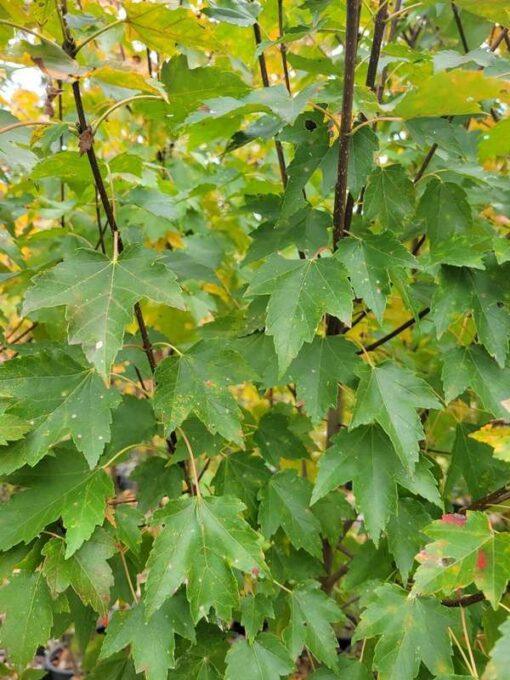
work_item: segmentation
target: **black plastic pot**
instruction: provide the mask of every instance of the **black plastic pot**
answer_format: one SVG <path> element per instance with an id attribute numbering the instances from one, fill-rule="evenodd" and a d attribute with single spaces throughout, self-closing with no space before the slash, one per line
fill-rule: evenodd
<path id="1" fill-rule="evenodd" d="M 44 667 L 47 672 L 46 676 L 47 680 L 67 680 L 73 677 L 75 671 L 58 668 L 52 664 L 58 654 L 62 650 L 59 646 L 51 652 L 52 653 L 47 654 L 44 665 Z"/>

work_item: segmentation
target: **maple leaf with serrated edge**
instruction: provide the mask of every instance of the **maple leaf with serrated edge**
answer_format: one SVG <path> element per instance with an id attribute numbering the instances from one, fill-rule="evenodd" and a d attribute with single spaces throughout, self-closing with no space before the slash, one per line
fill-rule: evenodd
<path id="1" fill-rule="evenodd" d="M 333 444 L 320 459 L 318 473 L 311 500 L 313 504 L 333 489 L 349 481 L 353 481 L 353 489 L 357 505 L 363 513 L 365 522 L 369 535 L 377 545 L 381 533 L 397 510 L 398 493 L 397 483 L 442 508 L 442 502 L 438 492 L 435 480 L 430 470 L 428 461 L 421 459 L 416 465 L 412 475 L 408 472 L 397 455 L 390 440 L 380 427 L 372 425 L 359 427 L 352 431 L 342 431 L 333 439 Z"/>
<path id="2" fill-rule="evenodd" d="M 315 657 L 332 669 L 337 666 L 337 642 L 335 633 L 331 625 L 333 623 L 341 623 L 345 620 L 345 616 L 339 606 L 322 591 L 318 583 L 313 581 L 297 586 L 288 596 L 290 615 L 289 624 L 283 632 L 283 638 L 292 658 L 296 659 L 305 645 Z"/>
<path id="3" fill-rule="evenodd" d="M 430 594 L 440 592 L 448 594 L 474 583 L 485 595 L 495 610 L 510 578 L 510 533 L 496 533 L 492 528 L 488 517 L 482 512 L 469 512 L 465 515 L 447 514 L 424 529 L 425 533 L 433 539 L 416 557 L 420 565 L 415 573 L 413 592 L 420 594 Z"/>
<path id="4" fill-rule="evenodd" d="M 18 416 L 11 413 L 0 413 L 0 445 L 4 445 L 10 442 L 21 439 L 31 428 L 31 426 L 29 422 Z"/>
<path id="5" fill-rule="evenodd" d="M 29 423 L 30 431 L 23 439 L 0 450 L 0 473 L 7 474 L 25 464 L 34 465 L 46 455 L 49 449 L 70 434 L 76 446 L 85 456 L 91 468 L 96 464 L 105 446 L 110 440 L 110 428 L 113 410 L 120 402 L 121 398 L 117 390 L 109 390 L 95 371 L 80 360 L 80 353 L 56 349 L 42 352 L 36 355 L 20 357 L 0 365 L 0 394 L 15 401 L 9 408 L 9 413 L 19 417 L 23 416 Z"/>
<path id="6" fill-rule="evenodd" d="M 236 452 L 222 458 L 212 482 L 216 491 L 220 494 L 236 496 L 244 502 L 251 517 L 256 518 L 258 506 L 257 495 L 261 487 L 269 478 L 271 473 L 261 458 L 245 452 Z"/>
<path id="7" fill-rule="evenodd" d="M 241 624 L 245 629 L 246 636 L 249 641 L 253 641 L 257 634 L 263 626 L 265 620 L 268 618 L 274 619 L 275 615 L 272 598 L 263 594 L 257 593 L 255 594 L 249 594 L 242 598 L 241 603 Z"/>
<path id="8" fill-rule="evenodd" d="M 78 249 L 55 267 L 37 277 L 25 297 L 23 313 L 27 315 L 36 310 L 65 305 L 67 309 L 66 316 L 69 323 L 68 333 L 70 345 L 80 344 L 89 360 L 104 377 L 108 378 L 111 367 L 122 345 L 125 326 L 133 319 L 133 305 L 143 298 L 181 309 L 185 306 L 175 275 L 158 260 L 158 254 L 138 246 L 127 246 L 118 258 L 110 259 L 101 253 L 87 249 Z"/>
<path id="9" fill-rule="evenodd" d="M 24 487 L 24 490 L 16 493 L 5 503 L 0 514 L 0 549 L 5 550 L 22 542 L 28 543 L 47 526 L 61 517 L 66 529 L 66 558 L 70 557 L 92 534 L 96 526 L 103 523 L 106 499 L 114 494 L 113 482 L 103 469 L 90 470 L 86 462 L 81 455 L 70 447 L 60 447 L 55 456 L 45 459 L 33 469 L 26 468 L 8 478 L 10 483 Z"/>
<path id="10" fill-rule="evenodd" d="M 143 602 L 138 603 L 132 609 L 115 612 L 107 628 L 106 635 L 99 657 L 99 662 L 129 646 L 137 673 L 144 673 L 147 680 L 166 680 L 168 676 L 168 669 L 174 667 L 175 633 L 195 643 L 195 630 L 189 612 L 189 606 L 183 594 L 178 594 L 166 600 L 163 604 L 151 617 L 147 618 Z"/>
<path id="11" fill-rule="evenodd" d="M 390 291 L 390 279 L 392 269 L 414 268 L 418 266 L 418 262 L 395 237 L 391 232 L 385 232 L 381 234 L 373 234 L 369 232 L 364 234 L 359 238 L 351 237 L 342 240 L 339 256 L 346 268 L 357 296 L 363 298 L 368 307 L 373 311 L 377 319 L 381 323 L 386 304 L 386 299 Z"/>
<path id="12" fill-rule="evenodd" d="M 10 659 L 19 669 L 23 669 L 33 658 L 38 646 L 46 644 L 50 636 L 53 620 L 53 605 L 49 590 L 42 573 L 40 571 L 33 573 L 22 572 L 12 577 L 9 583 L 0 589 L 0 611 L 6 616 L 0 629 L 0 642 L 7 650 Z"/>
<path id="13" fill-rule="evenodd" d="M 391 584 L 384 584 L 376 589 L 370 597 L 368 603 L 354 634 L 353 641 L 358 641 L 365 638 L 379 637 L 376 644 L 373 665 L 379 672 L 380 680 L 411 680 L 417 676 L 421 661 L 433 675 L 447 675 L 452 672 L 451 656 L 452 652 L 448 629 L 455 621 L 454 613 L 443 606 L 436 599 L 414 597 L 398 586 Z"/>
<path id="14" fill-rule="evenodd" d="M 233 569 L 254 574 L 266 569 L 259 536 L 239 514 L 245 509 L 244 503 L 233 497 L 224 496 L 204 498 L 184 498 L 174 501 L 156 513 L 154 521 L 164 525 L 155 541 L 147 563 L 149 571 L 144 599 L 148 617 L 150 616 L 185 582 L 193 620 L 197 621 L 208 614 L 212 606 L 220 618 L 229 620 L 233 608 L 238 605 L 238 584 Z"/>
<path id="15" fill-rule="evenodd" d="M 242 432 L 240 422 L 241 412 L 229 388 L 253 377 L 253 372 L 238 353 L 219 344 L 199 342 L 184 354 L 170 356 L 159 365 L 156 372 L 156 380 L 157 386 L 154 398 L 155 411 L 160 414 L 169 432 L 182 424 L 185 419 L 192 415 L 196 416 L 212 434 L 218 433 L 226 439 L 240 444 L 242 440 Z"/>
<path id="16" fill-rule="evenodd" d="M 393 557 L 402 577 L 402 583 L 406 584 L 417 553 L 426 541 L 426 537 L 422 530 L 432 520 L 422 502 L 412 498 L 401 498 L 398 502 L 397 512 L 391 516 L 386 529 L 389 550 Z"/>
<path id="17" fill-rule="evenodd" d="M 98 528 L 87 542 L 82 545 L 72 556 L 66 559 L 66 545 L 64 539 L 51 539 L 44 547 L 42 552 L 45 557 L 43 565 L 43 572 L 52 593 L 55 596 L 65 591 L 71 586 L 84 604 L 89 606 L 100 615 L 107 615 L 110 601 L 110 591 L 114 582 L 112 570 L 107 561 L 116 553 L 116 547 L 112 538 L 105 530 Z"/>
<path id="18" fill-rule="evenodd" d="M 274 338 L 280 373 L 283 374 L 298 353 L 304 343 L 312 341 L 320 321 L 325 313 L 335 316 L 348 325 L 351 323 L 352 307 L 352 293 L 345 269 L 337 257 L 324 257 L 320 259 L 294 260 L 284 258 L 278 255 L 272 255 L 256 272 L 245 294 L 248 297 L 260 295 L 270 295 L 266 315 L 266 332 Z"/>
<path id="19" fill-rule="evenodd" d="M 295 382 L 298 398 L 304 402 L 306 412 L 315 423 L 321 420 L 328 409 L 336 404 L 338 387 L 338 383 L 346 383 L 354 377 L 355 368 L 359 362 L 354 345 L 341 336 L 332 336 L 328 337 L 315 337 L 311 343 L 303 345 L 297 356 L 289 367 L 286 375 L 290 382 Z"/>
<path id="20" fill-rule="evenodd" d="M 226 657 L 227 665 L 226 669 L 225 680 L 237 680 L 243 676 L 252 680 L 275 680 L 281 676 L 287 675 L 293 670 L 294 666 L 286 649 L 276 636 L 270 633 L 262 633 L 251 643 L 242 639 L 233 643 Z"/>
<path id="21" fill-rule="evenodd" d="M 462 394 L 466 389 L 471 388 L 480 400 L 484 408 L 495 416 L 504 419 L 508 417 L 508 410 L 505 406 L 505 402 L 510 398 L 510 369 L 500 367 L 479 344 L 453 348 L 443 354 L 442 359 L 443 363 L 442 378 L 445 394 L 446 404 Z"/>
<path id="22" fill-rule="evenodd" d="M 415 193 L 413 184 L 407 175 L 402 165 L 396 164 L 385 167 L 378 167 L 369 175 L 364 198 L 364 217 L 369 220 L 377 219 L 383 227 L 396 231 L 400 230 L 404 221 L 414 209 Z"/>
<path id="23" fill-rule="evenodd" d="M 258 520 L 263 534 L 269 538 L 281 527 L 295 548 L 303 548 L 313 556 L 320 557 L 322 548 L 320 537 L 320 523 L 309 508 L 312 489 L 310 482 L 304 478 L 298 477 L 295 471 L 283 470 L 273 475 L 259 493 L 260 502 Z"/>
<path id="24" fill-rule="evenodd" d="M 377 422 L 389 436 L 404 467 L 411 471 L 418 459 L 419 448 L 418 443 L 425 436 L 419 416 L 415 409 L 419 407 L 441 409 L 440 403 L 427 383 L 410 370 L 390 362 L 386 362 L 376 367 L 365 365 L 359 368 L 360 381 L 356 394 L 356 401 L 350 426 L 350 430 L 362 424 Z"/>
<path id="25" fill-rule="evenodd" d="M 483 680 L 501 680 L 508 672 L 510 665 L 510 619 L 506 619 L 499 628 L 500 636 L 490 653 L 490 660 L 486 668 L 483 676 Z"/>
<path id="26" fill-rule="evenodd" d="M 436 291 L 432 300 L 431 310 L 439 338 L 457 315 L 472 312 L 473 318 L 480 342 L 501 367 L 505 366 L 510 334 L 510 312 L 502 303 L 505 297 L 503 289 L 494 274 L 494 266 L 482 271 L 464 267 L 452 267 L 443 265 L 441 269 L 440 284 Z"/>

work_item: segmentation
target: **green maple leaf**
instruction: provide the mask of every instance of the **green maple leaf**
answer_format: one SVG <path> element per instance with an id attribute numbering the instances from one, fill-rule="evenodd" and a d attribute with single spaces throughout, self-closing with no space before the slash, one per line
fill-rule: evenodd
<path id="1" fill-rule="evenodd" d="M 195 642 L 195 631 L 189 612 L 189 607 L 184 596 L 176 595 L 165 602 L 151 617 L 147 619 L 143 601 L 129 610 L 115 612 L 108 626 L 105 640 L 102 646 L 99 661 L 106 659 L 129 645 L 136 672 L 145 674 L 146 680 L 166 680 L 168 676 L 168 669 L 174 667 L 175 633 Z"/>
<path id="2" fill-rule="evenodd" d="M 26 294 L 23 313 L 28 314 L 35 310 L 65 305 L 67 309 L 69 344 L 81 344 L 89 361 L 94 364 L 102 375 L 108 378 L 111 367 L 122 345 L 125 326 L 133 319 L 133 305 L 144 297 L 183 310 L 184 304 L 175 275 L 162 264 L 155 253 L 138 246 L 128 246 L 117 258 L 112 260 L 95 250 L 79 249 L 51 270 L 40 275 Z"/>
<path id="3" fill-rule="evenodd" d="M 21 440 L 3 450 L 0 459 L 0 472 L 6 474 L 26 464 L 33 466 L 43 458 L 50 448 L 70 434 L 76 446 L 84 454 L 91 468 L 96 464 L 105 446 L 110 440 L 110 427 L 113 409 L 120 403 L 120 396 L 117 391 L 107 389 L 101 379 L 93 369 L 80 361 L 79 353 L 56 350 L 49 350 L 33 356 L 22 356 L 15 360 L 4 363 L 0 368 L 0 394 L 13 400 L 14 404 L 9 409 L 9 414 L 27 419 L 31 431 Z"/>
<path id="4" fill-rule="evenodd" d="M 452 672 L 451 656 L 452 652 L 448 629 L 455 620 L 454 614 L 435 599 L 412 597 L 404 590 L 394 584 L 386 584 L 376 589 L 363 613 L 353 639 L 357 641 L 366 638 L 378 637 L 374 656 L 373 667 L 378 671 L 381 680 L 411 680 L 419 674 L 420 662 L 424 664 L 433 675 L 447 675 Z"/>
<path id="5" fill-rule="evenodd" d="M 12 413 L 0 413 L 0 445 L 4 445 L 10 442 L 21 439 L 31 428 L 30 423 L 23 419 L 23 418 Z"/>
<path id="6" fill-rule="evenodd" d="M 288 176 L 288 182 L 284 193 L 279 222 L 286 220 L 305 204 L 303 193 L 304 187 L 324 158 L 329 149 L 329 136 L 325 126 L 319 126 L 310 132 L 304 141 L 297 146 L 294 157 L 287 170 Z"/>
<path id="7" fill-rule="evenodd" d="M 374 313 L 380 323 L 386 306 L 386 299 L 390 292 L 390 276 L 392 270 L 406 268 L 417 267 L 417 261 L 391 233 L 373 234 L 369 232 L 364 234 L 359 238 L 350 237 L 342 240 L 339 257 L 346 267 L 357 296 L 363 298 L 367 305 Z"/>
<path id="8" fill-rule="evenodd" d="M 253 440 L 254 444 L 258 447 L 264 459 L 274 466 L 279 466 L 280 458 L 291 459 L 300 459 L 308 457 L 308 453 L 302 441 L 292 429 L 293 419 L 289 414 L 273 409 L 264 414 L 260 420 L 258 427 L 254 434 Z"/>
<path id="9" fill-rule="evenodd" d="M 152 508 L 157 507 L 163 497 L 176 498 L 181 495 L 183 478 L 181 467 L 174 465 L 168 465 L 168 460 L 157 457 L 151 457 L 139 464 L 130 476 L 138 485 L 137 499 L 139 508 L 143 513 Z"/>
<path id="10" fill-rule="evenodd" d="M 315 337 L 312 342 L 304 345 L 288 369 L 286 376 L 290 381 L 295 383 L 299 400 L 304 401 L 306 412 L 314 423 L 319 422 L 324 416 L 328 409 L 336 404 L 338 387 L 338 383 L 346 383 L 354 377 L 354 372 L 359 360 L 356 354 L 356 347 L 341 336 L 330 336 L 328 337 Z"/>
<path id="11" fill-rule="evenodd" d="M 284 470 L 273 475 L 259 493 L 260 503 L 258 519 L 263 534 L 269 538 L 281 527 L 296 548 L 303 548 L 313 556 L 320 557 L 322 548 L 320 538 L 320 524 L 309 508 L 312 487 L 308 481 L 298 476 L 294 471 Z"/>
<path id="12" fill-rule="evenodd" d="M 510 619 L 506 619 L 499 628 L 499 632 L 501 635 L 492 649 L 490 655 L 490 660 L 485 670 L 483 677 L 484 680 L 499 680 L 507 675 L 510 664 Z"/>
<path id="13" fill-rule="evenodd" d="M 390 441 L 379 426 L 360 426 L 352 431 L 341 431 L 335 438 L 333 444 L 321 458 L 319 470 L 312 496 L 313 504 L 334 488 L 349 481 L 353 481 L 353 489 L 357 504 L 364 516 L 364 520 L 372 540 L 377 544 L 380 534 L 397 511 L 398 494 L 397 489 L 398 484 L 442 507 L 442 503 L 433 476 L 429 470 L 427 462 L 422 458 L 416 466 L 412 476 L 403 465 Z"/>
<path id="14" fill-rule="evenodd" d="M 335 633 L 331 625 L 333 623 L 341 623 L 345 620 L 345 616 L 339 606 L 321 590 L 320 585 L 316 582 L 310 582 L 293 589 L 292 593 L 288 596 L 290 612 L 289 624 L 283 632 L 283 638 L 292 658 L 296 659 L 305 645 L 315 657 L 331 668 L 335 668 L 337 664 L 337 642 Z"/>
<path id="15" fill-rule="evenodd" d="M 479 398 L 484 408 L 495 416 L 504 419 L 508 417 L 508 408 L 504 405 L 510 397 L 510 369 L 499 367 L 483 348 L 477 345 L 451 349 L 443 355 L 442 379 L 444 387 L 446 403 L 448 403 L 463 393 L 466 389 L 471 388 Z"/>
<path id="16" fill-rule="evenodd" d="M 473 223 L 471 210 L 466 193 L 459 185 L 451 182 L 444 182 L 434 177 L 427 185 L 418 205 L 416 217 L 424 222 L 427 234 L 430 240 L 432 249 L 443 241 L 451 241 L 454 236 L 463 235 L 469 231 Z"/>
<path id="17" fill-rule="evenodd" d="M 47 526 L 61 517 L 66 528 L 66 558 L 71 556 L 92 534 L 96 526 L 103 523 L 106 498 L 114 494 L 113 483 L 104 470 L 98 469 L 91 471 L 82 456 L 68 447 L 61 447 L 55 456 L 44 460 L 33 469 L 26 468 L 9 478 L 10 482 L 26 488 L 22 491 L 15 494 L 4 505 L 0 517 L 0 549 L 5 550 L 22 542 L 28 543 Z"/>
<path id="18" fill-rule="evenodd" d="M 88 680 L 140 680 L 140 676 L 135 671 L 132 660 L 124 653 L 119 653 L 99 663 L 95 667 L 87 676 Z"/>
<path id="19" fill-rule="evenodd" d="M 234 607 L 238 606 L 238 584 L 233 569 L 255 573 L 266 568 L 259 543 L 259 537 L 239 515 L 246 508 L 241 501 L 231 496 L 205 498 L 183 498 L 169 504 L 156 515 L 155 521 L 163 523 L 163 529 L 156 539 L 147 564 L 149 569 L 145 599 L 147 613 L 150 617 L 185 581 L 193 619 L 197 621 L 208 614 L 212 606 L 219 617 L 228 620 Z"/>
<path id="20" fill-rule="evenodd" d="M 363 366 L 359 371 L 360 381 L 356 394 L 356 401 L 350 426 L 351 430 L 359 425 L 377 422 L 389 436 L 403 465 L 411 471 L 418 458 L 418 441 L 424 438 L 424 432 L 418 413 L 414 410 L 418 407 L 441 409 L 441 405 L 428 384 L 417 376 L 411 370 L 386 362 L 376 367 Z"/>
<path id="21" fill-rule="evenodd" d="M 213 342 L 208 343 L 200 342 L 184 354 L 170 356 L 158 366 L 156 374 L 157 387 L 154 399 L 155 410 L 161 415 L 169 432 L 182 424 L 192 414 L 201 421 L 212 434 L 218 433 L 226 439 L 240 444 L 242 440 L 242 432 L 240 422 L 241 412 L 229 388 L 253 377 L 253 373 L 238 353 Z"/>
<path id="22" fill-rule="evenodd" d="M 484 345 L 490 355 L 494 357 L 501 367 L 505 366 L 510 334 L 510 313 L 502 304 L 505 296 L 498 279 L 499 271 L 492 266 L 486 271 L 465 268 L 442 266 L 440 284 L 432 300 L 432 313 L 439 338 L 457 315 L 472 312 L 474 321 L 480 342 Z"/>
<path id="23" fill-rule="evenodd" d="M 20 669 L 24 668 L 33 658 L 38 646 L 42 644 L 46 644 L 50 636 L 53 620 L 53 607 L 50 593 L 41 571 L 31 574 L 23 572 L 13 577 L 8 584 L 0 589 L 0 611 L 6 616 L 0 629 L 0 642 L 7 650 L 10 660 Z"/>
<path id="24" fill-rule="evenodd" d="M 345 323 L 350 325 L 352 310 L 352 294 L 345 269 L 336 257 L 325 257 L 320 259 L 290 260 L 274 254 L 256 272 L 246 293 L 247 296 L 270 295 L 266 316 L 266 333 L 273 336 L 278 359 L 280 373 L 284 372 L 296 356 L 304 343 L 312 341 L 323 315 L 327 313 L 337 317 Z"/>
<path id="25" fill-rule="evenodd" d="M 378 220 L 383 227 L 397 231 L 401 228 L 403 223 L 413 210 L 415 197 L 414 187 L 405 170 L 401 165 L 396 164 L 385 167 L 378 167 L 369 176 L 364 198 L 364 215 L 367 220 Z"/>
<path id="26" fill-rule="evenodd" d="M 445 484 L 445 493 L 450 494 L 459 480 L 463 478 L 469 493 L 475 498 L 481 497 L 500 486 L 504 480 L 510 478 L 510 471 L 504 463 L 494 460 L 492 448 L 468 435 L 479 429 L 478 426 L 460 422 L 457 427 Z"/>
<path id="27" fill-rule="evenodd" d="M 400 498 L 396 514 L 391 517 L 386 528 L 389 549 L 402 576 L 402 582 L 406 583 L 414 562 L 415 556 L 426 542 L 426 537 L 421 530 L 431 521 L 431 517 L 420 502 L 412 498 Z"/>
<path id="28" fill-rule="evenodd" d="M 444 515 L 442 519 L 432 523 L 423 531 L 435 541 L 426 546 L 416 557 L 420 564 L 416 572 L 413 592 L 423 594 L 441 592 L 448 594 L 473 583 L 484 593 L 496 610 L 510 577 L 510 534 L 494 532 L 486 515 L 482 512 L 467 512 L 466 516 L 460 515 Z"/>
<path id="29" fill-rule="evenodd" d="M 243 676 L 252 680 L 274 680 L 291 672 L 294 667 L 285 648 L 276 636 L 270 633 L 261 633 L 252 643 L 242 640 L 234 643 L 227 654 L 226 659 L 227 663 L 225 680 L 237 680 Z"/>
<path id="30" fill-rule="evenodd" d="M 213 480 L 215 490 L 222 495 L 230 495 L 240 498 L 246 505 L 251 517 L 256 518 L 258 506 L 257 496 L 260 489 L 270 476 L 270 472 L 262 459 L 245 452 L 236 452 L 222 458 Z"/>
<path id="31" fill-rule="evenodd" d="M 116 548 L 111 536 L 99 527 L 95 532 L 92 537 L 66 560 L 66 545 L 64 539 L 51 539 L 44 547 L 42 552 L 45 556 L 43 571 L 53 596 L 65 592 L 70 585 L 85 605 L 89 605 L 93 610 L 102 615 L 107 615 L 110 599 L 110 591 L 114 581 L 111 568 L 107 561 L 116 553 Z"/>
<path id="32" fill-rule="evenodd" d="M 247 639 L 251 642 L 254 640 L 257 634 L 262 628 L 265 620 L 269 618 L 274 619 L 275 615 L 272 598 L 266 595 L 259 593 L 254 594 L 249 594 L 241 600 L 241 623 L 245 629 Z"/>

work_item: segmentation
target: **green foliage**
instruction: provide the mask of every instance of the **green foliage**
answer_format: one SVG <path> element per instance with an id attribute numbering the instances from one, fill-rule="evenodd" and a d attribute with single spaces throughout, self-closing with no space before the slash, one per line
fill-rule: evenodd
<path id="1" fill-rule="evenodd" d="M 510 453 L 509 37 L 508 0 L 387 0 L 204 0 L 200 3 L 120 0 L 0 0 L 0 66 L 4 81 L 0 112 L 0 677 L 38 680 L 44 672 L 33 661 L 39 647 L 63 646 L 58 662 L 87 680 L 297 680 L 429 680 L 502 680 L 509 676 Z"/>

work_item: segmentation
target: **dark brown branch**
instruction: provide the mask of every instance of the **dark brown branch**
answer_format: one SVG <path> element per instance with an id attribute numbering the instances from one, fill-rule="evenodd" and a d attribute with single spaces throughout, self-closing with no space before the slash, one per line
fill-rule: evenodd
<path id="1" fill-rule="evenodd" d="M 459 11 L 455 3 L 452 1 L 451 5 L 455 21 L 461 42 L 465 53 L 469 53 L 469 48 L 464 30 L 461 19 Z"/>
<path id="2" fill-rule="evenodd" d="M 356 353 L 361 354 L 368 352 L 373 351 L 391 340 L 416 323 L 416 319 L 420 320 L 426 316 L 430 312 L 430 308 L 426 307 L 418 313 L 417 317 L 412 317 L 391 332 L 364 348 L 364 350 L 360 350 Z"/>
<path id="3" fill-rule="evenodd" d="M 284 31 L 283 10 L 283 0 L 278 0 L 278 24 L 279 28 L 280 50 L 281 56 L 284 75 L 285 84 L 288 92 L 291 94 L 291 88 L 288 65 L 287 56 L 287 48 L 283 40 Z"/>
<path id="4" fill-rule="evenodd" d="M 379 6 L 376 14 L 374 26 L 374 31 L 366 79 L 366 84 L 372 91 L 376 91 L 375 85 L 377 74 L 377 70 L 379 62 L 388 12 L 388 0 L 379 0 Z"/>
<path id="5" fill-rule="evenodd" d="M 458 514 L 464 514 L 469 510 L 482 510 L 488 508 L 492 505 L 498 504 L 510 499 L 510 489 L 508 486 L 504 486 L 474 501 L 470 504 L 460 509 Z"/>
<path id="6" fill-rule="evenodd" d="M 96 156 L 93 137 L 92 136 L 86 148 L 86 152 L 96 188 L 102 203 L 112 235 L 117 238 L 118 252 L 122 252 L 123 245 L 116 221 L 112 205 L 108 196 Z M 155 373 L 156 363 L 152 347 L 139 303 L 135 303 L 134 309 L 142 339 L 143 345 L 152 373 Z M 81 135 L 90 130 L 85 113 L 80 87 L 80 83 L 77 79 L 72 85 L 73 94 L 78 118 L 79 134 Z M 66 27 L 66 33 L 63 45 L 64 51 L 73 59 L 76 54 L 76 44 L 63 19 Z"/>
<path id="7" fill-rule="evenodd" d="M 452 608 L 457 607 L 466 607 L 471 605 L 485 600 L 485 597 L 483 593 L 476 593 L 471 595 L 466 596 L 456 599 L 443 599 L 441 603 L 444 606 Z"/>
<path id="8" fill-rule="evenodd" d="M 336 250 L 339 241 L 345 234 L 347 178 L 351 127 L 352 129 L 352 114 L 354 94 L 354 87 L 359 18 L 359 0 L 347 0 L 347 5 L 344 70 L 343 93 L 339 145 L 338 170 L 334 201 L 333 218 L 333 249 Z"/>
<path id="9" fill-rule="evenodd" d="M 279 140 L 275 140 L 275 146 L 278 159 L 280 174 L 283 186 L 286 187 L 288 179 L 285 159 L 282 145 Z M 267 68 L 265 57 L 263 52 L 261 51 L 258 58 L 261 77 L 264 87 L 270 87 L 270 85 Z M 259 47 L 262 41 L 260 26 L 257 22 L 253 26 L 256 45 Z"/>
<path id="10" fill-rule="evenodd" d="M 495 52 L 496 50 L 499 46 L 505 39 L 506 38 L 508 33 L 508 30 L 509 29 L 505 28 L 500 31 L 499 35 L 493 43 L 490 48 L 491 52 Z"/>

